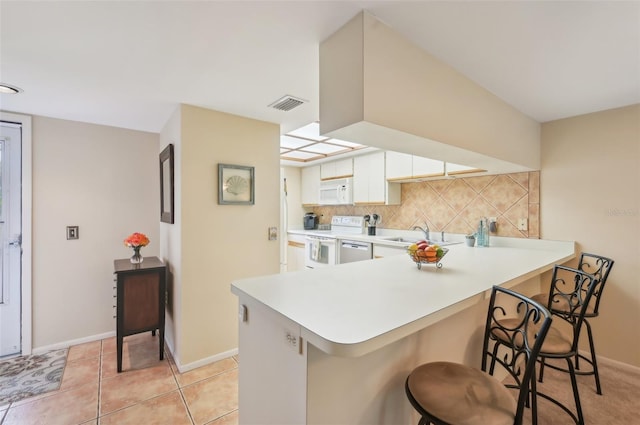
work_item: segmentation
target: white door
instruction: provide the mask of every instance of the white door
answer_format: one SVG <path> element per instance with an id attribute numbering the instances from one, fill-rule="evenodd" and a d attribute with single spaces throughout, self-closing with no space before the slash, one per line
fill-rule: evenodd
<path id="1" fill-rule="evenodd" d="M 0 357 L 22 352 L 21 351 L 21 231 L 21 126 L 3 122 L 0 126 L 0 289 Z"/>

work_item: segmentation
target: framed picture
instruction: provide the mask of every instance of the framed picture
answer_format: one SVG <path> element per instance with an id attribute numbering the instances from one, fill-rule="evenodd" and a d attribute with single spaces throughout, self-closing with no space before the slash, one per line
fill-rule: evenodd
<path id="1" fill-rule="evenodd" d="M 254 205 L 254 167 L 225 164 L 218 164 L 218 181 L 219 185 L 218 192 L 218 203 L 222 205 L 231 204 L 250 205 Z"/>
<path id="2" fill-rule="evenodd" d="M 160 168 L 160 218 L 162 222 L 173 224 L 174 222 L 174 155 L 173 144 L 169 144 L 160 154 L 159 158 Z"/>

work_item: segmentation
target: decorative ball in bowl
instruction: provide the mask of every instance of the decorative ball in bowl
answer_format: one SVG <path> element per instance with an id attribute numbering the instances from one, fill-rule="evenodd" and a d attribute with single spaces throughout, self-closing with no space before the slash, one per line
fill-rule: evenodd
<path id="1" fill-rule="evenodd" d="M 426 240 L 421 240 L 411 245 L 407 248 L 407 252 L 410 257 L 417 265 L 419 270 L 423 264 L 433 264 L 438 268 L 442 267 L 441 259 L 445 256 L 448 251 L 448 248 L 443 248 L 437 245 L 430 245 Z"/>

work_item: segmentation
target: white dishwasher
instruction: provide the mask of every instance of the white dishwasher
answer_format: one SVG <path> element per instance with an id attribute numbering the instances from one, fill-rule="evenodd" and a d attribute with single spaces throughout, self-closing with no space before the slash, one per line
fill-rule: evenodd
<path id="1" fill-rule="evenodd" d="M 339 264 L 354 262 L 358 261 L 369 260 L 373 258 L 373 252 L 371 243 L 341 239 L 339 245 L 340 245 L 339 249 L 338 260 Z"/>

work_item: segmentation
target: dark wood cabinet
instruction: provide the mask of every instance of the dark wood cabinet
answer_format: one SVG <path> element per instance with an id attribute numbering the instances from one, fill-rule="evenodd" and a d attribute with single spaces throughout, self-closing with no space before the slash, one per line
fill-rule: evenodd
<path id="1" fill-rule="evenodd" d="M 163 361 L 164 355 L 165 301 L 166 283 L 166 265 L 156 257 L 145 257 L 143 262 L 139 264 L 132 264 L 129 259 L 114 260 L 114 266 L 117 284 L 116 288 L 117 292 L 116 318 L 117 324 L 117 371 L 122 372 L 122 358 L 123 338 L 130 335 L 151 331 L 153 336 L 158 330 L 159 344 L 159 359 Z"/>

